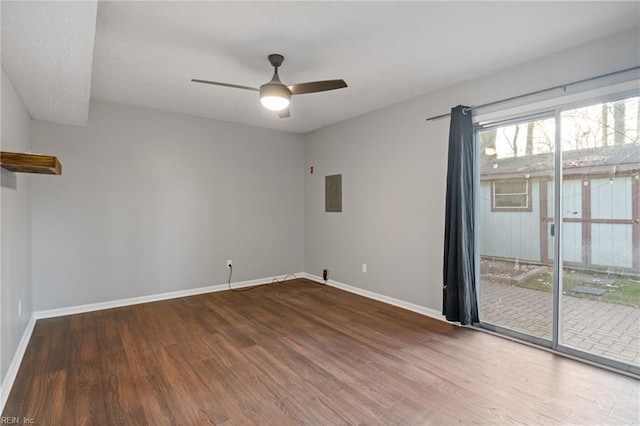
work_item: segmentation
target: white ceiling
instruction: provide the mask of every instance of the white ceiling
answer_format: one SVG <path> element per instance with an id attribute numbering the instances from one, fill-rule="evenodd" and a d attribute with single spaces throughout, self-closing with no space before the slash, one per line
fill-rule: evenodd
<path id="1" fill-rule="evenodd" d="M 26 108 L 33 119 L 76 125 L 86 125 L 89 107 L 91 83 L 91 76 L 97 8 L 97 1 L 71 2 L 12 2 L 2 1 L 2 66 L 14 84 Z"/>
<path id="2" fill-rule="evenodd" d="M 99 2 L 93 56 L 91 98 L 166 110 L 263 127 L 303 133 L 450 85 L 632 28 L 640 25 L 640 2 L 578 2 L 565 2 Z M 317 80 L 343 78 L 349 88 L 328 92 L 296 96 L 292 100 L 290 119 L 281 119 L 261 106 L 256 92 L 192 83 L 191 77 L 257 87 L 271 78 L 272 70 L 266 58 L 269 53 L 282 53 L 286 58 L 279 75 L 286 84 Z M 14 82 L 33 65 L 13 56 L 5 57 L 5 25 L 7 12 L 3 2 L 3 65 Z M 67 38 L 62 34 L 33 29 L 21 24 L 10 28 L 48 38 L 63 45 Z M 44 63 L 65 52 L 64 46 L 57 50 L 48 43 L 46 51 L 35 49 Z M 38 88 L 44 103 L 51 102 L 52 93 Z M 67 65 L 66 73 L 83 72 L 72 62 Z M 34 118 L 35 103 L 25 102 Z M 53 14 L 50 18 L 59 27 L 61 17 Z M 54 115 L 43 120 L 52 121 L 60 119 Z M 18 64 L 4 65 L 6 59 Z"/>

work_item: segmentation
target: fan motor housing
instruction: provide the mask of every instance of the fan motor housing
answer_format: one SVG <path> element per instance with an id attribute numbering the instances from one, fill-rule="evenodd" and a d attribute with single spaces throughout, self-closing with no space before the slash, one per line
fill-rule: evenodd
<path id="1" fill-rule="evenodd" d="M 267 57 L 272 66 L 276 67 L 280 67 L 282 64 L 284 60 L 284 56 L 280 54 L 271 54 Z"/>

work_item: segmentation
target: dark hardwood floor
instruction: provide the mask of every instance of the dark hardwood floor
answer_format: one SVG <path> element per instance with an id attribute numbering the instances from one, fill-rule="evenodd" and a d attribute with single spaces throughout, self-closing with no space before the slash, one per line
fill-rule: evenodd
<path id="1" fill-rule="evenodd" d="M 322 424 L 638 424 L 640 381 L 490 335 L 455 326 L 306 280 L 296 280 L 237 293 L 228 291 L 37 321 L 3 415 L 31 419 L 41 425 L 184 424 Z"/>

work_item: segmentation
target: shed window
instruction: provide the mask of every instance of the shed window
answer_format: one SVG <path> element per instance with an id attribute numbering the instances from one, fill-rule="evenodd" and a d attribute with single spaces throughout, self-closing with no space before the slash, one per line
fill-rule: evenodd
<path id="1" fill-rule="evenodd" d="M 493 181 L 493 191 L 492 210 L 515 210 L 530 211 L 529 190 L 529 184 L 528 180 L 509 180 L 505 181 Z"/>

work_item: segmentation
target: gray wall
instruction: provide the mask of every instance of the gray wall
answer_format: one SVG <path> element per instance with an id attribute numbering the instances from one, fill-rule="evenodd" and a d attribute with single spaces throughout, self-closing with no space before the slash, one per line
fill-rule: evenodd
<path id="1" fill-rule="evenodd" d="M 1 218 L 0 237 L 1 241 L 0 276 L 0 383 L 4 379 L 33 310 L 32 302 L 31 259 L 31 202 L 32 176 L 28 174 L 10 172 L 0 167 L 0 206 Z M 1 134 L 1 149 L 7 151 L 28 152 L 31 148 L 31 119 L 17 94 L 13 85 L 2 69 L 1 94 L 2 119 Z M 22 301 L 22 315 L 18 315 L 18 301 Z"/>
<path id="2" fill-rule="evenodd" d="M 302 136 L 172 113 L 101 102 L 91 102 L 88 127 L 83 128 L 33 121 L 34 151 L 56 154 L 64 167 L 62 176 L 33 181 L 33 274 L 36 311 L 222 284 L 227 282 L 226 259 L 233 259 L 235 282 L 299 272 L 303 269 L 303 179 L 301 171 L 303 149 Z"/>
<path id="3" fill-rule="evenodd" d="M 372 113 L 305 136 L 305 272 L 321 276 L 323 267 L 330 269 L 330 279 L 367 290 L 434 309 L 441 296 L 439 273 L 442 269 L 443 203 L 446 181 L 443 168 L 446 163 L 446 144 L 425 135 L 427 126 L 446 136 L 448 125 L 446 120 L 425 124 L 425 110 L 408 103 Z M 343 213 L 324 213 L 324 175 L 342 173 L 343 195 Z M 362 263 L 367 263 L 367 273 L 362 273 Z M 308 172 L 310 166 L 315 166 L 314 175 Z"/>
<path id="4" fill-rule="evenodd" d="M 436 310 L 441 310 L 442 261 L 447 148 L 449 119 L 426 122 L 426 117 L 448 112 L 450 108 L 459 104 L 476 105 L 640 64 L 639 34 L 637 29 L 580 47 L 565 51 L 485 77 L 480 77 L 463 84 L 444 89 L 313 132 L 305 136 L 305 271 L 320 276 L 324 267 L 330 269 L 330 279 Z M 343 213 L 327 213 L 323 211 L 324 175 L 343 173 Z M 361 263 L 368 263 L 368 273 L 361 273 Z M 316 172 L 312 175 L 308 171 L 309 166 L 314 166 Z"/>

